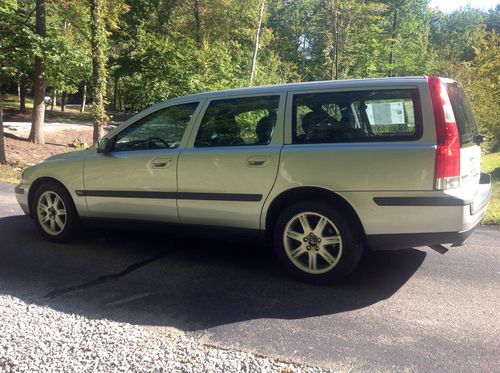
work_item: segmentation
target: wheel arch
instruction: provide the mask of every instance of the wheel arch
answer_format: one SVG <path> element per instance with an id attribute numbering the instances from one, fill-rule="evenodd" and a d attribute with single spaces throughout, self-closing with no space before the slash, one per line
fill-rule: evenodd
<path id="1" fill-rule="evenodd" d="M 351 204 L 344 198 L 338 194 L 330 190 L 318 187 L 297 187 L 284 191 L 274 198 L 267 210 L 265 220 L 266 237 L 271 238 L 273 233 L 275 224 L 279 216 L 284 209 L 293 203 L 305 201 L 314 201 L 326 203 L 337 209 L 352 222 L 355 232 L 361 235 L 364 243 L 365 237 L 365 232 L 359 216 Z"/>
<path id="2" fill-rule="evenodd" d="M 52 182 L 57 184 L 66 190 L 71 199 L 73 206 L 75 205 L 75 201 L 73 199 L 69 190 L 68 189 L 62 182 L 55 178 L 51 177 L 43 176 L 45 177 L 40 177 L 35 180 L 31 185 L 29 189 L 28 196 L 28 204 L 30 212 L 30 216 L 33 217 L 33 200 L 36 190 L 42 185 L 47 182 Z"/>

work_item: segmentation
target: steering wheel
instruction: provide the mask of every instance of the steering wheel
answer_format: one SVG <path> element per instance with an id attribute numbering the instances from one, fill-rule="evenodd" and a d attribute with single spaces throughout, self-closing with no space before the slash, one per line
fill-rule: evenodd
<path id="1" fill-rule="evenodd" d="M 147 139 L 147 148 L 149 149 L 151 149 L 162 148 L 157 145 L 159 143 L 165 145 L 165 148 L 169 148 L 169 146 L 167 142 L 166 142 L 162 139 L 158 137 L 152 137 Z"/>

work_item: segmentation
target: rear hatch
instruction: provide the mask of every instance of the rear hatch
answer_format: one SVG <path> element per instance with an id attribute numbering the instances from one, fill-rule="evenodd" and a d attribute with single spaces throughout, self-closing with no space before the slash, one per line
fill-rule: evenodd
<path id="1" fill-rule="evenodd" d="M 465 189 L 470 192 L 475 192 L 478 188 L 480 176 L 481 156 L 481 151 L 478 139 L 478 132 L 476 123 L 470 103 L 463 89 L 457 82 L 451 81 L 447 81 L 446 86 L 453 111 L 458 131 L 460 142 L 460 188 Z"/>
<path id="2" fill-rule="evenodd" d="M 452 80 L 432 76 L 427 78 L 434 114 L 436 134 L 435 183 L 435 189 L 455 191 L 463 197 L 467 198 L 465 194 L 469 196 L 478 190 L 480 178 L 480 164 L 481 158 L 480 145 L 480 138 L 470 104 L 465 93 L 459 84 Z"/>

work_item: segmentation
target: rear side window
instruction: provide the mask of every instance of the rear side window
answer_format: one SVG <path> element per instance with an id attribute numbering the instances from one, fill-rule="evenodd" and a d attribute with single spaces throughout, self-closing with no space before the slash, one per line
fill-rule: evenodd
<path id="1" fill-rule="evenodd" d="M 322 143 L 333 143 L 383 141 L 409 141 L 416 140 L 421 137 L 422 125 L 419 96 L 417 88 L 406 90 L 384 90 L 318 93 L 294 95 L 292 120 L 293 130 L 293 144 Z"/>
<path id="2" fill-rule="evenodd" d="M 195 142 L 195 147 L 212 147 L 233 146 L 256 145 L 266 145 L 270 143 L 274 132 L 279 104 L 280 96 L 261 96 L 257 97 L 249 97 L 219 100 L 215 100 L 210 103 L 202 120 Z"/>
<path id="3" fill-rule="evenodd" d="M 451 103 L 460 137 L 460 141 L 462 145 L 473 143 L 476 135 L 478 134 L 477 127 L 470 103 L 463 89 L 456 83 L 448 83 L 447 86 L 448 93 Z"/>

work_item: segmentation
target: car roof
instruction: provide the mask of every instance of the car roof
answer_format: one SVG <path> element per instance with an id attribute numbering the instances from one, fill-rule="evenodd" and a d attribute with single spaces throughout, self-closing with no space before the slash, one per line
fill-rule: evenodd
<path id="1" fill-rule="evenodd" d="M 173 103 L 176 101 L 186 101 L 217 98 L 222 98 L 226 96 L 248 95 L 255 94 L 276 93 L 285 91 L 304 90 L 329 89 L 347 88 L 360 88 L 381 85 L 408 85 L 426 82 L 427 77 L 423 76 L 415 76 L 411 77 L 370 78 L 360 79 L 339 80 L 317 81 L 260 86 L 231 89 L 207 92 L 178 97 L 164 101 L 165 102 Z"/>

